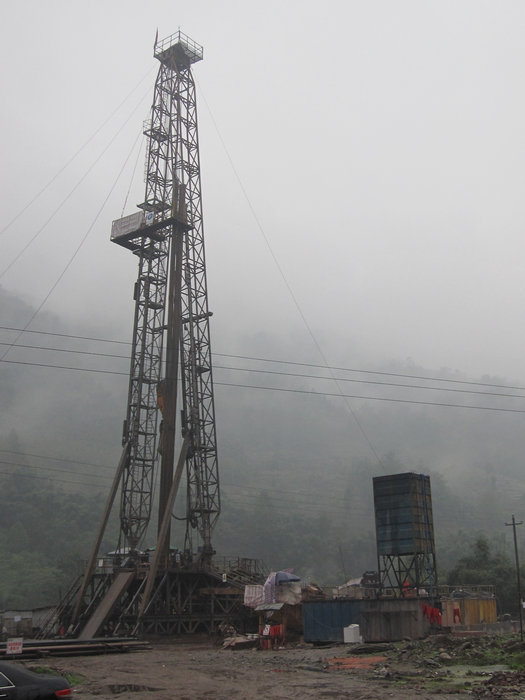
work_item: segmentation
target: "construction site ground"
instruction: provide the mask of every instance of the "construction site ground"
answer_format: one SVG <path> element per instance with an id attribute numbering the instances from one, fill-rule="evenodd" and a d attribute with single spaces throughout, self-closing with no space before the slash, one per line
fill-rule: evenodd
<path id="1" fill-rule="evenodd" d="M 242 648 L 224 648 L 205 639 L 194 639 L 181 642 L 153 643 L 147 650 L 101 655 L 61 657 L 23 662 L 30 668 L 49 668 L 72 679 L 78 700 L 114 700 L 119 697 L 134 700 L 187 700 L 240 698 L 350 698 L 356 700 L 392 698 L 401 700 L 450 699 L 459 697 L 512 699 L 525 698 L 525 672 L 518 669 L 525 664 L 525 648 L 517 637 L 487 636 L 466 638 L 438 635 L 422 641 L 407 641 L 394 644 L 313 646 L 309 644 L 298 644 L 280 649 L 265 650 Z"/>

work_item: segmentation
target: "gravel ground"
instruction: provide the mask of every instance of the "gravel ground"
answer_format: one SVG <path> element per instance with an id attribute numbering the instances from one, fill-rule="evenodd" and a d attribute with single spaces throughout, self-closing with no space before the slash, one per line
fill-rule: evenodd
<path id="1" fill-rule="evenodd" d="M 389 659 L 377 652 L 352 657 L 348 646 L 340 645 L 321 648 L 305 645 L 293 648 L 263 651 L 252 649 L 234 650 L 211 646 L 209 642 L 151 644 L 151 648 L 143 651 L 93 656 L 69 657 L 53 657 L 44 662 L 25 662 L 29 666 L 48 666 L 61 674 L 72 674 L 77 677 L 76 696 L 80 700 L 114 700 L 119 697 L 134 700 L 187 700 L 240 698 L 248 700 L 258 698 L 349 698 L 353 700 L 377 700 L 385 698 L 404 700 L 456 699 L 461 696 L 475 698 L 525 698 L 525 680 L 512 676 L 492 686 L 486 684 L 489 674 L 455 676 L 454 672 L 437 664 L 400 660 L 399 650 Z M 369 665 L 363 660 L 371 656 Z"/>

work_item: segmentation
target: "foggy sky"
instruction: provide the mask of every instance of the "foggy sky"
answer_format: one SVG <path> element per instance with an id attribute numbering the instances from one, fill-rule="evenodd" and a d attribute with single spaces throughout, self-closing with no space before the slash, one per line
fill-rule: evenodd
<path id="1" fill-rule="evenodd" d="M 7 223 L 52 178 L 133 89 L 133 94 L 56 181 L 0 238 L 0 270 L 8 264 L 66 198 L 64 206 L 0 283 L 39 306 L 83 237 L 92 228 L 82 248 L 44 307 L 64 316 L 80 334 L 92 326 L 107 328 L 108 336 L 130 339 L 136 258 L 108 241 L 112 219 L 119 218 L 130 187 L 125 215 L 143 200 L 144 147 L 130 151 L 148 113 L 158 64 L 152 55 L 156 29 L 162 39 L 180 28 L 204 47 L 204 61 L 196 65 L 206 243 L 214 351 L 241 352 L 245 338 L 262 331 L 276 337 L 289 356 L 289 337 L 295 338 L 298 359 L 321 360 L 265 241 L 264 234 L 328 362 L 365 367 L 410 358 L 423 367 L 457 369 L 469 375 L 497 375 L 525 382 L 522 358 L 525 331 L 522 323 L 525 204 L 525 102 L 523 90 L 525 5 L 521 2 L 445 1 L 213 1 L 175 2 L 19 0 L 0 4 L 1 89 L 4 107 L 0 115 L 2 220 Z M 94 222 L 128 154 L 129 160 L 99 218 Z M 85 174 L 116 133 L 115 140 L 89 174 Z M 77 190 L 69 196 L 71 188 L 85 175 Z M 40 328 L 38 315 L 31 327 Z"/>

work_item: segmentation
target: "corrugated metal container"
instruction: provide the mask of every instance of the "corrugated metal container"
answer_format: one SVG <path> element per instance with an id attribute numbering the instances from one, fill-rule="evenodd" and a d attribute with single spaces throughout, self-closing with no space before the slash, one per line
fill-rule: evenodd
<path id="1" fill-rule="evenodd" d="M 360 612 L 360 600 L 328 600 L 324 601 L 303 601 L 303 617 L 304 641 L 314 643 L 321 642 L 344 642 L 344 628 L 352 624 L 359 624 Z"/>
<path id="2" fill-rule="evenodd" d="M 377 549 L 379 556 L 401 556 L 434 551 L 434 537 L 432 507 L 430 485 L 430 478 L 424 474 L 404 473 L 373 478 Z"/>
<path id="3" fill-rule="evenodd" d="M 419 639 L 425 637 L 429 629 L 428 620 L 423 616 L 421 600 L 395 599 L 393 600 L 345 600 L 303 601 L 303 610 L 304 641 L 312 643 L 327 642 L 344 642 L 344 628 L 354 624 L 359 625 L 361 635 L 366 642 L 397 641 L 404 638 Z"/>
<path id="4" fill-rule="evenodd" d="M 497 622 L 497 609 L 496 600 L 493 596 L 492 598 L 456 598 L 442 599 L 442 625 L 445 627 L 452 627 L 460 625 L 467 626 L 490 624 Z"/>
<path id="5" fill-rule="evenodd" d="M 363 609 L 361 619 L 361 631 L 364 640 L 368 642 L 399 641 L 406 638 L 413 639 L 423 639 L 428 633 L 431 626 L 423 614 L 421 599 L 393 599 L 391 600 L 381 600 L 369 601 L 367 606 Z"/>

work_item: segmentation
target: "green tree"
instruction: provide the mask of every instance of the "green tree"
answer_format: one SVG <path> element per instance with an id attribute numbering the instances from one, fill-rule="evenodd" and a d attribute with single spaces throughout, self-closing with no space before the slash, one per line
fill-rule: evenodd
<path id="1" fill-rule="evenodd" d="M 23 465 L 15 471 L 0 478 L 0 491 L 2 495 L 2 504 L 0 510 L 0 559 L 2 563 L 2 575 L 0 579 L 0 609 L 29 608 L 57 603 L 60 591 L 66 590 L 81 568 L 90 546 L 99 517 L 101 504 L 95 495 L 76 494 L 72 502 L 72 497 L 61 490 L 50 480 L 30 478 L 35 472 L 29 465 Z"/>
<path id="2" fill-rule="evenodd" d="M 494 551 L 486 537 L 482 534 L 473 543 L 471 552 L 459 559 L 454 567 L 448 572 L 447 583 L 452 586 L 471 585 L 494 585 L 500 614 L 505 613 L 518 614 L 518 605 L 516 587 L 516 572 L 514 563 L 504 551 Z"/>

